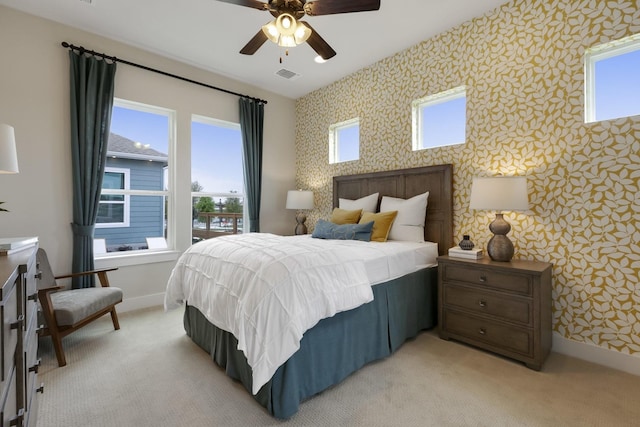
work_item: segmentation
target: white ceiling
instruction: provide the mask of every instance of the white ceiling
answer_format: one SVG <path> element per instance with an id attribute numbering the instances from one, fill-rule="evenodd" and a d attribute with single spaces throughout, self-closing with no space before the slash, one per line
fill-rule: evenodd
<path id="1" fill-rule="evenodd" d="M 382 0 L 380 10 L 376 11 L 320 16 L 307 16 L 303 17 L 333 48 L 338 54 L 323 64 L 314 63 L 315 52 L 306 44 L 289 49 L 289 56 L 283 56 L 283 49 L 268 41 L 252 57 L 237 53 L 264 24 L 273 19 L 269 12 L 212 0 L 0 0 L 0 4 L 116 40 L 295 99 L 468 20 L 483 15 L 508 1 L 502 0 Z M 289 80 L 274 74 L 283 68 L 298 73 L 299 77 Z M 76 45 L 82 45 L 83 40 L 65 40 Z M 84 46 L 99 51 L 99 46 Z M 134 62 L 136 58 L 122 58 Z"/>

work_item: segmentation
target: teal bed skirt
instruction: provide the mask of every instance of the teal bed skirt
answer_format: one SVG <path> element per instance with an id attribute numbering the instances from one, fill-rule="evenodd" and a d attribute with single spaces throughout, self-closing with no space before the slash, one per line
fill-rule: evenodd
<path id="1" fill-rule="evenodd" d="M 430 329 L 437 325 L 437 267 L 431 267 L 394 280 L 373 286 L 374 300 L 353 310 L 339 313 L 330 318 L 324 319 L 305 333 L 300 343 L 300 349 L 279 368 L 269 382 L 263 386 L 254 398 L 276 418 L 288 419 L 298 411 L 300 403 L 338 383 L 368 363 L 391 355 L 408 339 L 415 337 L 421 330 Z M 250 393 L 252 388 L 251 370 L 243 353 L 237 350 L 237 341 L 233 335 L 212 325 L 197 309 L 187 304 L 184 315 L 184 326 L 188 336 L 197 344 L 211 355 L 214 362 L 226 371 L 227 375 L 241 382 Z"/>

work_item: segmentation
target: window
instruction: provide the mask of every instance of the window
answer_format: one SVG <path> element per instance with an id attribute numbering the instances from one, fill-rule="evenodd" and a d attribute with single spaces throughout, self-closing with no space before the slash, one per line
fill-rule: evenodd
<path id="1" fill-rule="evenodd" d="M 101 194 L 96 225 L 97 228 L 113 227 L 129 227 L 129 205 L 130 196 L 122 194 Z M 106 167 L 104 172 L 102 190 L 129 190 L 129 169 Z"/>
<path id="2" fill-rule="evenodd" d="M 214 119 L 202 116 L 192 116 L 191 168 L 192 204 L 192 242 L 225 235 L 242 233 L 248 225 L 246 219 L 246 205 L 244 201 L 244 183 L 242 138 L 239 124 Z"/>
<path id="3" fill-rule="evenodd" d="M 355 118 L 350 120 L 331 125 L 329 129 L 329 164 L 351 161 L 359 159 L 359 118 Z"/>
<path id="4" fill-rule="evenodd" d="M 139 251 L 148 249 L 147 239 L 157 237 L 168 239 L 169 209 L 169 201 L 171 194 L 168 183 L 171 150 L 173 138 L 174 115 L 173 111 L 153 106 L 116 99 L 114 103 L 106 161 L 94 238 L 105 239 L 107 254 L 128 251 Z"/>
<path id="5" fill-rule="evenodd" d="M 585 122 L 593 122 L 631 116 L 640 114 L 640 65 L 640 33 L 623 39 L 588 49 L 585 55 Z"/>
<path id="6" fill-rule="evenodd" d="M 424 149 L 447 146 L 466 143 L 466 88 L 462 86 L 453 89 L 413 101 L 412 106 L 412 145 L 414 151 Z"/>

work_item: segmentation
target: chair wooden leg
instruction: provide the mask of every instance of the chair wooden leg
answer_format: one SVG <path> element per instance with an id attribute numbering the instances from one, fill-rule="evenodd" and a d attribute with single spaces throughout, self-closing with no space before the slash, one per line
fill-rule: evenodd
<path id="1" fill-rule="evenodd" d="M 110 312 L 111 316 L 111 317 L 114 327 L 115 330 L 119 330 L 120 328 L 118 318 L 115 308 L 114 306 Z"/>
<path id="2" fill-rule="evenodd" d="M 50 329 L 51 337 L 56 355 L 59 367 L 62 367 L 66 365 L 66 360 L 64 352 L 62 345 L 62 338 L 57 330 Z"/>

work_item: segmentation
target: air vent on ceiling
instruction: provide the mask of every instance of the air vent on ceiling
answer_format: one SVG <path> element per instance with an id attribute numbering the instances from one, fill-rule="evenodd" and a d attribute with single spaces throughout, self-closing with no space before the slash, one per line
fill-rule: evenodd
<path id="1" fill-rule="evenodd" d="M 275 73 L 277 75 L 284 78 L 289 80 L 293 80 L 299 77 L 300 77 L 300 75 L 292 71 L 285 69 L 281 69 Z"/>

